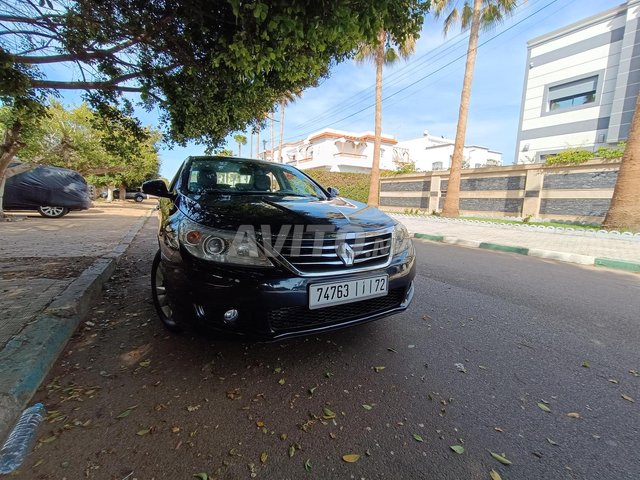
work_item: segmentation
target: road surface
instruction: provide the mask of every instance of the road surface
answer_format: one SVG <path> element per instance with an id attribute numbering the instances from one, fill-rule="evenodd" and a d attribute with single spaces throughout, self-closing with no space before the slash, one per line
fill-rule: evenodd
<path id="1" fill-rule="evenodd" d="M 504 479 L 639 479 L 640 471 L 640 276 L 546 261 L 541 259 L 417 241 L 419 263 L 414 302 L 405 314 L 339 332 L 271 344 L 248 344 L 189 334 L 178 336 L 165 332 L 156 319 L 149 297 L 150 265 L 155 249 L 156 220 L 152 218 L 130 247 L 99 304 L 65 350 L 35 400 L 43 401 L 52 414 L 39 430 L 39 442 L 15 479 L 188 479 L 200 473 L 216 479 L 489 479 L 493 469 Z M 503 465 L 489 453 L 503 454 L 512 465 Z M 348 453 L 361 456 L 353 464 L 342 460 Z"/>

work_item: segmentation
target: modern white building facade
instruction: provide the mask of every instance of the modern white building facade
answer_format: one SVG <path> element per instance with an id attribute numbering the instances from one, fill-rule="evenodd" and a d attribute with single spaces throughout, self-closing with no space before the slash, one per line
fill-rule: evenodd
<path id="1" fill-rule="evenodd" d="M 450 169 L 454 146 L 454 140 L 443 137 L 431 135 L 425 130 L 422 137 L 399 142 L 396 147 L 400 156 L 404 162 L 414 162 L 417 171 L 424 172 Z M 463 151 L 463 168 L 477 168 L 502 165 L 502 154 L 486 147 L 473 145 L 465 145 Z"/>
<path id="2" fill-rule="evenodd" d="M 547 156 L 569 148 L 592 150 L 617 144 L 627 138 L 640 85 L 640 0 L 629 0 L 619 6 L 532 40 L 528 41 L 527 70 L 525 77 L 515 163 L 533 163 L 545 161 Z"/>

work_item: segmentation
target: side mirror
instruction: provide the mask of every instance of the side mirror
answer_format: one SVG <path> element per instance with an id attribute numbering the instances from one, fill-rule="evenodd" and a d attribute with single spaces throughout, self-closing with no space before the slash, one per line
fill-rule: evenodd
<path id="1" fill-rule="evenodd" d="M 339 191 L 337 188 L 333 187 L 329 187 L 328 189 L 327 187 L 327 191 L 331 199 L 339 196 Z"/>
<path id="2" fill-rule="evenodd" d="M 163 180 L 158 180 L 145 181 L 142 186 L 142 190 L 144 193 L 158 197 L 167 198 L 173 198 L 173 196 L 168 190 L 166 184 Z"/>

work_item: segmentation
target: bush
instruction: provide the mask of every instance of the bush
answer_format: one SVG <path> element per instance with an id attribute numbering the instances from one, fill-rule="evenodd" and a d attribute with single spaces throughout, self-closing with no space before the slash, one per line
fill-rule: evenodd
<path id="1" fill-rule="evenodd" d="M 546 165 L 571 165 L 580 164 L 594 158 L 594 153 L 590 151 L 575 149 L 569 149 L 562 151 L 557 154 L 549 156 L 546 160 Z"/>
<path id="2" fill-rule="evenodd" d="M 333 187 L 337 188 L 343 197 L 366 203 L 368 199 L 369 189 L 370 175 L 362 173 L 354 173 L 332 172 L 322 169 L 312 169 L 304 171 L 324 187 Z"/>
<path id="3" fill-rule="evenodd" d="M 569 149 L 562 151 L 557 154 L 549 156 L 546 161 L 546 165 L 574 165 L 583 163 L 591 159 L 597 158 L 608 159 L 615 159 L 620 158 L 623 156 L 625 148 L 625 142 L 621 142 L 615 147 L 600 147 L 595 153 L 590 151 L 577 149 Z"/>

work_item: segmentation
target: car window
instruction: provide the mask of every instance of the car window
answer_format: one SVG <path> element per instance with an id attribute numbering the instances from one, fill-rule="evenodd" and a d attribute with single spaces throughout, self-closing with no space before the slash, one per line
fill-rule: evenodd
<path id="1" fill-rule="evenodd" d="M 184 179 L 186 194 L 198 195 L 210 193 L 249 194 L 268 194 L 306 196 L 325 198 L 323 191 L 312 181 L 302 173 L 288 166 L 245 160 L 212 157 L 192 160 Z"/>

